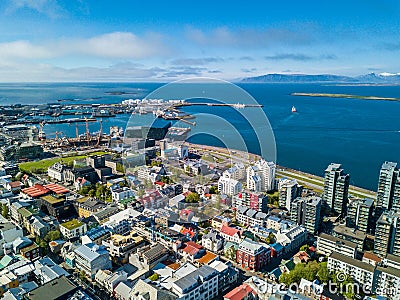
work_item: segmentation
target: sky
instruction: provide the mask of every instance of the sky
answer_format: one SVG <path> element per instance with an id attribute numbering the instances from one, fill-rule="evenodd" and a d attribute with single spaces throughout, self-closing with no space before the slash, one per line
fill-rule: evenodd
<path id="1" fill-rule="evenodd" d="M 167 81 L 199 76 L 219 78 L 229 80 L 272 73 L 334 74 L 354 76 L 367 73 L 400 72 L 400 1 L 377 0 L 261 1 L 150 1 L 118 0 L 111 1 L 91 0 L 0 0 L 0 82 L 124 81 Z"/>

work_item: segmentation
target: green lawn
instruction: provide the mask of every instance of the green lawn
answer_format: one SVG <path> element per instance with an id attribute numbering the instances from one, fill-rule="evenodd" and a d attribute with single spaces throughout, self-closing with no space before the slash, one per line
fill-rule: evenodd
<path id="1" fill-rule="evenodd" d="M 48 168 L 56 163 L 61 161 L 65 164 L 70 164 L 75 160 L 79 160 L 84 159 L 88 156 L 100 155 L 107 154 L 107 152 L 99 151 L 97 152 L 93 152 L 87 155 L 80 155 L 65 157 L 58 157 L 36 161 L 28 162 L 19 164 L 19 167 L 22 172 L 31 174 L 32 173 L 36 173 L 38 174 L 47 172 Z"/>

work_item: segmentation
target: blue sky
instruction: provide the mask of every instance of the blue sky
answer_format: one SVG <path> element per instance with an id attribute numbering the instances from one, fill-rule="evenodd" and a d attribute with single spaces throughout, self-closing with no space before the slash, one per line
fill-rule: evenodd
<path id="1" fill-rule="evenodd" d="M 273 73 L 295 73 L 356 75 L 373 72 L 400 73 L 400 1 L 362 1 L 354 0 L 340 1 L 204 1 L 192 3 L 192 1 L 155 1 L 15 0 L 1 0 L 0 5 L 0 81 L 166 81 L 195 76 L 203 76 L 230 79 Z"/>

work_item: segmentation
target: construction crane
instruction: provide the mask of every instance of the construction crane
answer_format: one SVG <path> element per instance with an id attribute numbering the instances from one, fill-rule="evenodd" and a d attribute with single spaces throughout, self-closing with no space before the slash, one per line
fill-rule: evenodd
<path id="1" fill-rule="evenodd" d="M 87 117 L 85 117 L 86 131 L 87 143 L 89 147 L 90 145 L 90 139 L 91 141 L 90 137 L 89 126 L 89 122 Z"/>
<path id="2" fill-rule="evenodd" d="M 103 127 L 103 120 L 104 119 L 100 118 L 99 123 L 100 123 L 100 127 L 98 137 L 97 143 L 96 143 L 95 147 L 98 147 L 100 144 L 102 135 Z"/>

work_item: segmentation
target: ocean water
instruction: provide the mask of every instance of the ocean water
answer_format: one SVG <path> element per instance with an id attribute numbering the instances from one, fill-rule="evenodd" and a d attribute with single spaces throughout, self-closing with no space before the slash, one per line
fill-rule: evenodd
<path id="1" fill-rule="evenodd" d="M 263 109 L 271 124 L 276 142 L 278 164 L 322 176 L 328 164 L 332 162 L 342 163 L 343 167 L 350 175 L 352 183 L 372 190 L 376 190 L 380 166 L 384 160 L 400 162 L 400 102 L 290 96 L 293 92 L 317 93 L 337 93 L 389 97 L 400 97 L 400 86 L 341 86 L 317 84 L 239 84 L 260 103 L 264 105 Z M 156 83 L 59 83 L 55 84 L 0 84 L 0 104 L 5 105 L 19 103 L 39 104 L 57 102 L 57 99 L 75 99 L 61 103 L 118 103 L 125 99 L 134 98 L 142 98 L 162 84 Z M 255 153 L 260 152 L 255 134 L 251 132 L 251 128 L 228 107 L 209 107 L 193 106 L 183 108 L 184 111 L 196 114 L 207 113 L 222 117 L 232 124 L 242 135 L 249 150 Z M 75 136 L 75 126 L 63 125 L 45 125 L 45 131 L 49 136 L 54 135 L 57 130 L 68 136 Z M 114 126 L 125 127 L 130 115 L 118 115 L 117 117 L 104 120 L 103 127 Z M 194 142 L 215 145 L 219 145 L 218 141 L 202 134 L 190 138 Z M 202 131 L 214 132 L 219 129 L 211 122 L 202 126 Z M 90 124 L 90 131 L 98 131 L 99 124 Z M 292 113 L 290 108 L 294 105 L 297 109 L 298 113 Z M 114 95 L 107 92 L 125 92 L 121 95 Z M 79 131 L 84 133 L 84 125 L 81 125 Z M 143 117 L 147 120 L 152 118 L 148 115 Z"/>

